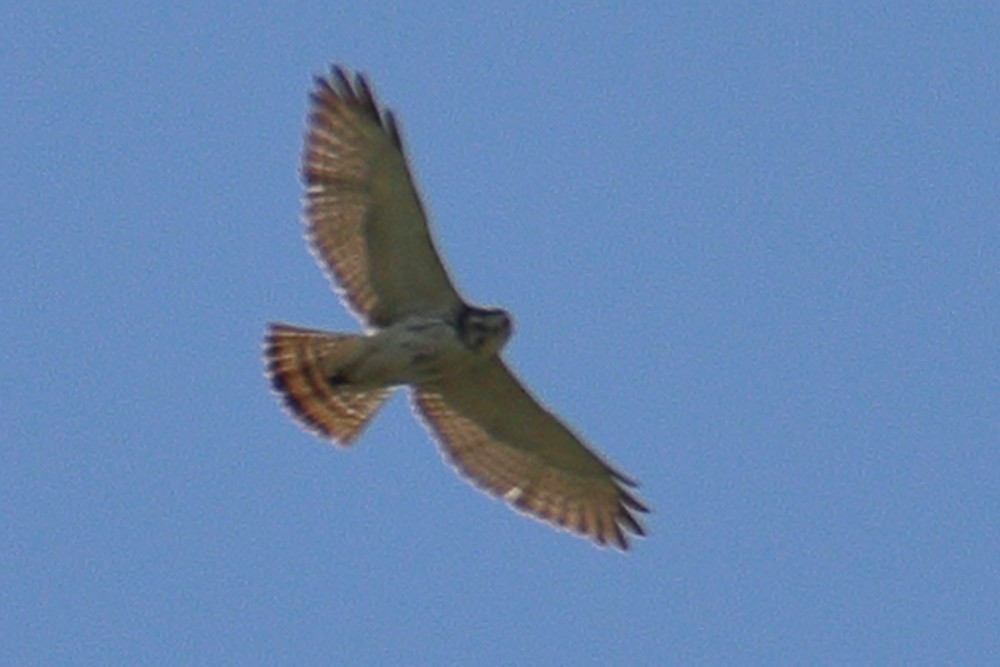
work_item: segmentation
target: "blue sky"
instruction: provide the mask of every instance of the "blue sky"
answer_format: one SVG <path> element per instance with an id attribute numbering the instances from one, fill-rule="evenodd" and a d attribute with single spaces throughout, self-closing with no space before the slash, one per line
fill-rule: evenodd
<path id="1" fill-rule="evenodd" d="M 702 664 L 987 663 L 1000 652 L 1000 14 L 993 4 L 900 3 L 883 8 L 791 3 L 568 5 L 444 3 L 215 4 L 183 3 L 9 4 L 0 11 L 0 278 L 0 471 L 0 662 L 7 664 Z M 399 394 L 350 452 L 337 451 L 296 428 L 279 409 L 261 376 L 260 339 L 267 321 L 356 330 L 306 250 L 299 220 L 298 162 L 310 79 L 333 61 L 364 70 L 399 119 L 439 246 L 464 295 L 511 310 L 518 326 L 505 356 L 534 391 L 618 466 L 638 479 L 651 506 L 650 535 L 625 556 L 545 528 L 476 492 L 448 469 Z"/>

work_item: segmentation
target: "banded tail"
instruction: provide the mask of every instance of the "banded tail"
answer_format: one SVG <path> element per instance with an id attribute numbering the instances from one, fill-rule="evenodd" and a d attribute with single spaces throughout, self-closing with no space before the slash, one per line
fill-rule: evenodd
<path id="1" fill-rule="evenodd" d="M 264 359 L 271 384 L 275 392 L 280 395 L 288 411 L 307 429 L 344 446 L 351 444 L 390 393 L 390 387 L 359 390 L 338 380 L 344 368 L 357 358 L 365 341 L 358 335 L 336 334 L 281 324 L 271 324 L 265 338 Z"/>

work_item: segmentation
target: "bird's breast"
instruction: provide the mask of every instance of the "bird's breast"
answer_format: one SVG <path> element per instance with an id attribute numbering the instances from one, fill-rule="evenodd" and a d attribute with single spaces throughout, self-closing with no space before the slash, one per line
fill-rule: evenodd
<path id="1" fill-rule="evenodd" d="M 377 332 L 368 340 L 368 351 L 358 370 L 368 383 L 379 385 L 419 384 L 428 382 L 461 368 L 475 359 L 473 355 L 460 339 L 454 326 L 444 319 L 425 317 L 411 317 Z"/>

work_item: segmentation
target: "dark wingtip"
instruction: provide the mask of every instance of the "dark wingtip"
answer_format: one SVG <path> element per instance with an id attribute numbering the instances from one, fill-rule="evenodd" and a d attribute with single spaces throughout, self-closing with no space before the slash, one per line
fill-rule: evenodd
<path id="1" fill-rule="evenodd" d="M 627 491 L 623 489 L 619 489 L 620 497 L 623 504 L 632 510 L 644 513 L 650 513 L 650 508 L 640 501 Z"/>
<path id="2" fill-rule="evenodd" d="M 616 522 L 613 526 L 613 542 L 615 547 L 624 552 L 628 551 L 629 547 L 629 544 L 619 525 Z"/>
<path id="3" fill-rule="evenodd" d="M 612 476 L 619 482 L 632 488 L 638 488 L 639 484 L 633 479 L 616 469 L 605 463 L 606 467 Z"/>
<path id="4" fill-rule="evenodd" d="M 625 524 L 627 530 L 633 534 L 642 537 L 646 536 L 645 528 L 628 512 L 624 512 L 620 518 L 620 521 Z"/>
<path id="5" fill-rule="evenodd" d="M 352 72 L 341 65 L 335 64 L 330 66 L 328 77 L 316 76 L 314 91 L 309 95 L 313 106 L 321 106 L 330 101 L 324 98 L 331 96 L 342 103 L 360 110 L 367 116 L 379 124 L 396 147 L 402 150 L 402 141 L 397 120 L 391 111 L 381 108 L 368 77 L 363 72 Z"/>
<path id="6" fill-rule="evenodd" d="M 339 65 L 331 65 L 330 72 L 330 79 L 336 87 L 337 92 L 344 94 L 349 94 L 353 96 L 353 90 L 349 76 L 345 68 Z"/>
<path id="7" fill-rule="evenodd" d="M 389 110 L 385 110 L 383 114 L 383 124 L 391 139 L 394 145 L 402 151 L 402 141 L 397 120 L 394 113 Z"/>

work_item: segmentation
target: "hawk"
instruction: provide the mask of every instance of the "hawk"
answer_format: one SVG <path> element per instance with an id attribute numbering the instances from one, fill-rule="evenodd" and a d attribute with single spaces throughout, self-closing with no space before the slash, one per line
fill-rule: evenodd
<path id="1" fill-rule="evenodd" d="M 537 402 L 504 363 L 500 353 L 512 332 L 512 318 L 503 310 L 469 305 L 459 294 L 444 267 L 431 238 L 427 218 L 409 171 L 398 127 L 392 112 L 380 108 L 365 77 L 334 65 L 327 77 L 317 77 L 312 94 L 301 169 L 305 187 L 304 220 L 311 249 L 347 306 L 366 329 L 362 335 L 335 333 L 271 323 L 265 337 L 264 360 L 272 388 L 304 428 L 343 447 L 354 441 L 395 386 L 408 385 L 414 410 L 439 443 L 444 456 L 463 477 L 521 512 L 604 545 L 628 549 L 628 535 L 645 535 L 637 515 L 649 511 L 628 489 L 637 485 L 592 452 L 561 421 Z"/>

